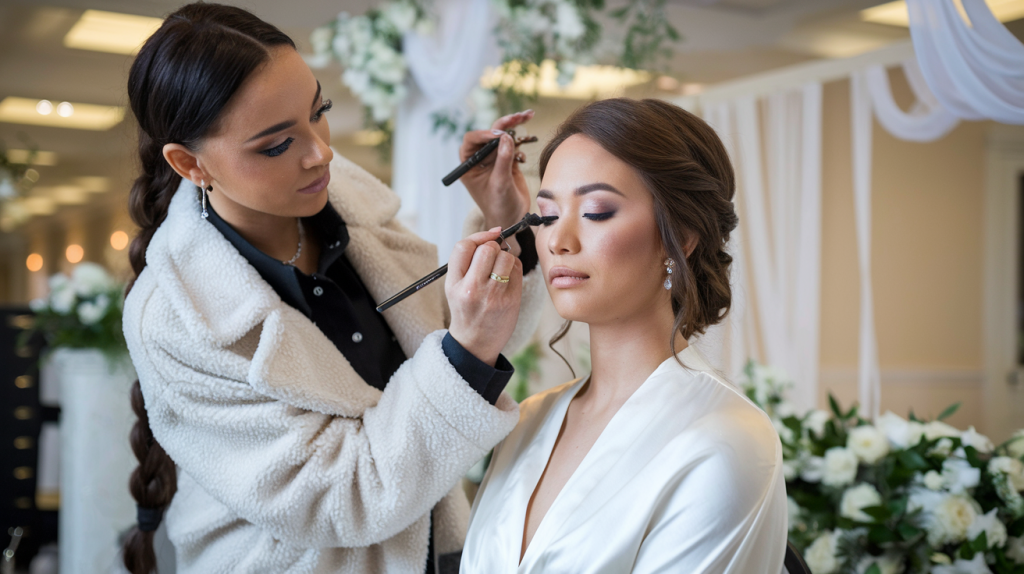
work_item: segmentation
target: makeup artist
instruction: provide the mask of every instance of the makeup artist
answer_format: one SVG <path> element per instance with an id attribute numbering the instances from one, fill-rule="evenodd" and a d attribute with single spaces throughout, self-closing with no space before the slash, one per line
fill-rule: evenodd
<path id="1" fill-rule="evenodd" d="M 141 173 L 130 192 L 129 210 L 140 228 L 129 253 L 136 276 L 124 305 L 124 331 L 139 378 L 131 393 L 137 420 L 130 443 L 140 462 L 128 485 L 138 504 L 138 523 L 125 540 L 124 563 L 135 574 L 154 570 L 153 534 L 165 522 L 180 573 L 270 572 L 457 573 L 470 506 L 457 483 L 466 470 L 512 429 L 519 417 L 515 402 L 501 392 L 513 372 L 500 351 L 528 337 L 536 323 L 545 287 L 533 268 L 538 260 L 529 230 L 510 241 L 512 254 L 499 250 L 497 228 L 515 224 L 526 212 L 529 198 L 508 134 L 494 154 L 468 174 L 465 181 L 480 208 L 482 229 L 454 247 L 443 289 L 439 281 L 381 315 L 373 306 L 434 268 L 437 250 L 395 222 L 399 200 L 384 184 L 329 148 L 329 127 L 323 116 L 332 106 L 290 39 L 276 28 L 239 8 L 204 3 L 187 5 L 170 15 L 141 49 L 130 70 L 127 93 L 138 125 Z M 484 130 L 466 135 L 462 159 L 496 135 Z M 504 130 L 530 119 L 529 112 L 500 119 L 493 127 Z"/>

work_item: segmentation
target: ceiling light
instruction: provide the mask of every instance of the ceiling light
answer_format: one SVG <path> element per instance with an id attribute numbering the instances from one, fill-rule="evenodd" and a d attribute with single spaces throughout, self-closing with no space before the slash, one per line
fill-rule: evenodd
<path id="1" fill-rule="evenodd" d="M 110 177 L 94 176 L 82 176 L 74 178 L 75 184 L 86 191 L 93 192 L 107 192 L 110 188 Z"/>
<path id="2" fill-rule="evenodd" d="M 79 262 L 83 259 L 84 255 L 84 249 L 80 245 L 72 244 L 67 247 L 66 252 L 66 258 L 70 263 L 75 264 Z"/>
<path id="3" fill-rule="evenodd" d="M 8 159 L 11 163 L 28 165 L 31 158 L 31 165 L 38 166 L 55 166 L 57 163 L 57 154 L 49 151 L 35 151 L 34 157 L 32 157 L 32 150 L 18 149 L 7 149 L 7 155 Z"/>
<path id="4" fill-rule="evenodd" d="M 44 261 L 41 255 L 36 253 L 32 253 L 27 257 L 26 262 L 26 266 L 29 271 L 33 272 L 37 272 L 43 268 Z"/>
<path id="5" fill-rule="evenodd" d="M 53 110 L 53 106 L 51 102 L 45 99 L 39 101 L 36 105 L 36 111 L 41 115 L 49 115 Z"/>
<path id="6" fill-rule="evenodd" d="M 162 24 L 163 19 L 95 10 L 86 10 L 64 38 L 65 47 L 129 55 L 135 54 L 141 46 Z"/>
<path id="7" fill-rule="evenodd" d="M 908 27 L 909 23 L 908 9 L 905 2 L 901 0 L 884 4 L 860 11 L 861 19 L 865 21 L 897 26 Z M 1024 0 L 986 0 L 987 5 L 997 19 L 1001 22 L 1006 22 L 1024 18 Z M 969 19 L 961 4 L 960 0 L 953 1 L 963 19 L 969 23 Z"/>
<path id="8" fill-rule="evenodd" d="M 48 197 L 58 204 L 67 205 L 80 205 L 89 202 L 89 195 L 87 191 L 81 187 L 70 185 L 60 185 L 62 186 L 42 187 L 35 187 L 33 190 L 33 196 Z"/>
<path id="9" fill-rule="evenodd" d="M 66 118 L 72 116 L 74 112 L 74 108 L 72 104 L 68 102 L 61 102 L 57 107 L 57 112 L 59 116 Z"/>
<path id="10" fill-rule="evenodd" d="M 118 106 L 108 106 L 89 104 L 63 102 L 58 108 L 58 115 L 41 115 L 37 110 L 38 100 L 9 96 L 0 101 L 0 122 L 14 123 L 101 131 L 107 130 L 121 122 L 125 114 L 125 108 Z M 67 104 L 67 109 L 72 111 L 73 115 L 61 117 L 60 107 Z"/>
<path id="11" fill-rule="evenodd" d="M 120 251 L 126 248 L 129 242 L 129 238 L 126 232 L 122 231 L 115 231 L 111 236 L 110 241 L 111 245 L 115 250 Z"/>
<path id="12" fill-rule="evenodd" d="M 545 60 L 540 67 L 539 80 L 536 74 L 520 76 L 515 80 L 514 87 L 518 92 L 529 93 L 536 90 L 540 96 L 549 97 L 579 99 L 606 98 L 621 95 L 626 88 L 649 81 L 652 76 L 647 72 L 609 66 L 577 66 L 573 81 L 565 86 L 558 85 L 558 68 L 553 60 Z M 489 68 L 485 72 L 480 84 L 487 89 L 500 85 L 509 75 L 518 75 L 518 70 L 509 68 L 519 65 L 514 62 L 499 68 Z"/>
<path id="13" fill-rule="evenodd" d="M 25 214 L 30 216 L 35 215 L 43 216 L 52 214 L 56 209 L 56 205 L 54 201 L 47 197 L 28 197 L 17 200 Z"/>

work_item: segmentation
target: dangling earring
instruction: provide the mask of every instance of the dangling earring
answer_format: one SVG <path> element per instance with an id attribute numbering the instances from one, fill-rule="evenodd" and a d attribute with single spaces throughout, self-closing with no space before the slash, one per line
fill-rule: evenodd
<path id="1" fill-rule="evenodd" d="M 207 209 L 207 193 L 212 190 L 212 186 L 206 187 L 205 180 L 201 180 L 202 196 L 202 211 L 201 216 L 203 219 L 207 219 L 209 215 Z"/>
<path id="2" fill-rule="evenodd" d="M 668 276 L 665 280 L 663 285 L 666 290 L 671 290 L 672 286 L 671 278 L 674 271 L 674 267 L 675 263 L 671 258 L 667 258 L 664 263 L 666 266 L 666 272 Z"/>

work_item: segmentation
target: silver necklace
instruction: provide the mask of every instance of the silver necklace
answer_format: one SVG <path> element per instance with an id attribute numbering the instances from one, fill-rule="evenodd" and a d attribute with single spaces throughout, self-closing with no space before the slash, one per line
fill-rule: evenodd
<path id="1" fill-rule="evenodd" d="M 304 236 L 304 229 L 300 218 L 296 218 L 298 227 L 299 235 L 299 239 L 298 246 L 297 250 L 295 254 L 290 260 L 281 262 L 285 265 L 293 265 L 300 257 L 302 252 L 302 248 Z"/>

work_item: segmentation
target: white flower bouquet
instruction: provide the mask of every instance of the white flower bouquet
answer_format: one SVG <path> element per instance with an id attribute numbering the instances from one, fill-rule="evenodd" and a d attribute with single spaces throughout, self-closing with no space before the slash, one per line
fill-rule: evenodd
<path id="1" fill-rule="evenodd" d="M 770 415 L 782 441 L 789 506 L 789 538 L 801 551 L 813 574 L 890 574 L 911 573 L 948 574 L 1024 574 L 1024 429 L 998 447 L 972 427 L 963 432 L 943 422 L 959 405 L 948 408 L 935 421 L 922 421 L 911 414 L 907 420 L 888 411 L 872 424 L 858 415 L 856 406 L 846 411 L 830 396 L 831 412 L 815 410 L 800 416 L 783 397 L 789 382 L 780 372 L 750 362 L 741 388 Z"/>
<path id="2" fill-rule="evenodd" d="M 50 293 L 46 298 L 33 300 L 29 305 L 35 314 L 32 328 L 21 334 L 26 339 L 37 333 L 42 334 L 50 348 L 96 348 L 111 356 L 123 353 L 126 349 L 122 329 L 123 286 L 117 282 L 99 265 L 87 262 L 76 265 L 70 277 L 62 273 L 54 274 L 49 281 Z"/>

